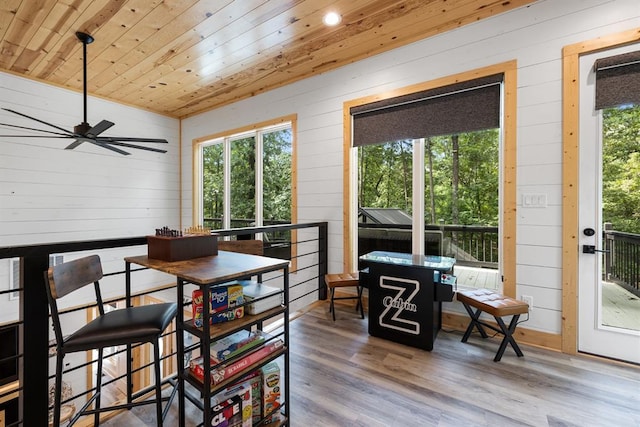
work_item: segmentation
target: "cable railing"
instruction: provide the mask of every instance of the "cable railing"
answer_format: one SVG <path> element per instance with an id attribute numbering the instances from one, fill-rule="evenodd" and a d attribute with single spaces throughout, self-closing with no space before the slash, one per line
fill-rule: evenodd
<path id="1" fill-rule="evenodd" d="M 612 230 L 609 225 L 605 223 L 605 229 L 603 238 L 605 251 L 604 255 L 603 280 L 615 283 L 636 295 L 640 297 L 640 235 Z"/>
<path id="2" fill-rule="evenodd" d="M 451 225 L 425 225 L 425 254 L 446 256 L 455 258 L 458 265 L 464 265 L 497 269 L 499 261 L 499 228 L 491 226 Z M 407 253 L 412 253 L 412 232 L 411 225 L 389 224 L 369 224 L 359 223 L 358 228 L 358 254 L 362 255 L 374 250 L 383 250 Z"/>
<path id="3" fill-rule="evenodd" d="M 85 241 L 9 247 L 0 247 L 0 259 L 20 259 L 20 286 L 0 293 L 20 295 L 15 301 L 19 306 L 19 319 L 0 323 L 0 339 L 4 338 L 2 331 L 15 332 L 15 352 L 6 356 L 0 353 L 0 376 L 7 370 L 12 377 L 6 379 L 5 384 L 0 377 L 0 407 L 10 407 L 5 427 L 40 425 L 47 425 L 49 413 L 49 388 L 53 375 L 49 375 L 49 358 L 55 355 L 55 346 L 50 337 L 50 320 L 45 288 L 44 273 L 50 265 L 51 255 L 61 256 L 63 261 L 82 256 L 88 252 L 109 254 L 101 257 L 105 271 L 104 281 L 124 283 L 123 258 L 134 253 L 146 253 L 146 237 Z M 273 240 L 264 239 L 265 256 L 291 260 L 290 277 L 289 306 L 303 306 L 315 300 L 327 298 L 323 278 L 327 271 L 327 222 L 302 224 L 287 224 L 258 227 L 248 227 L 214 231 L 222 239 L 244 239 L 259 236 L 281 236 L 280 240 L 276 246 Z M 143 284 L 150 286 L 142 289 L 136 287 L 132 292 L 132 298 L 143 298 L 151 295 L 159 299 L 177 295 L 172 291 L 177 282 L 161 275 L 153 277 L 154 273 L 141 272 Z M 73 383 L 74 394 L 63 399 L 63 405 L 81 399 L 93 392 L 93 388 L 87 386 L 87 381 L 80 381 L 81 385 Z M 94 361 L 86 359 L 65 368 L 65 374 L 72 377 L 75 372 L 90 371 Z M 95 305 L 80 302 L 75 306 L 62 308 L 60 313 L 82 313 L 82 318 L 86 320 L 86 313 L 91 311 Z M 164 366 L 170 366 L 173 372 L 162 372 L 165 379 L 175 374 L 176 363 L 168 363 L 176 353 L 174 345 L 170 345 L 171 351 L 162 356 Z M 105 303 L 116 305 L 125 300 L 124 291 L 105 295 Z M 152 364 L 142 362 L 134 365 L 137 372 L 150 368 Z M 104 385 L 116 382 L 124 378 L 125 374 L 104 381 Z M 174 340 L 175 327 L 166 333 L 164 339 Z M 0 342 L 0 348 L 5 349 L 12 347 L 6 342 Z M 118 356 L 122 350 L 114 350 L 110 356 Z M 29 381 L 25 381 L 25 366 L 28 370 Z M 269 277 L 265 279 L 277 282 L 279 277 Z M 184 300 L 181 304 L 190 306 L 190 301 Z M 142 383 L 142 391 L 151 386 Z"/>

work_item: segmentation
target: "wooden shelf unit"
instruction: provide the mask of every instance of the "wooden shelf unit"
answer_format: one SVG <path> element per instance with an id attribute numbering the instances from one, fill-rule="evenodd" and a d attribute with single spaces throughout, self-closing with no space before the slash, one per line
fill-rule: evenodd
<path id="1" fill-rule="evenodd" d="M 200 354 L 203 358 L 205 377 L 203 382 L 189 373 L 189 369 L 178 369 L 179 419 L 179 426 L 185 426 L 185 401 L 189 401 L 203 411 L 203 425 L 211 425 L 211 398 L 217 393 L 275 359 L 283 357 L 284 372 L 281 376 L 281 386 L 283 390 L 280 407 L 278 410 L 279 420 L 268 424 L 270 426 L 289 425 L 289 309 L 287 304 L 289 297 L 289 261 L 220 250 L 216 256 L 198 258 L 184 261 L 168 262 L 153 259 L 143 256 L 125 258 L 127 275 L 127 280 L 130 287 L 130 263 L 136 264 L 177 276 L 177 301 L 184 301 L 184 285 L 198 285 L 203 295 L 208 296 L 211 288 L 222 286 L 237 280 L 242 280 L 281 270 L 283 274 L 283 288 L 281 292 L 284 304 L 256 315 L 245 314 L 242 318 L 211 325 L 209 319 L 211 314 L 207 310 L 203 310 L 203 327 L 196 327 L 192 319 L 184 319 L 184 310 L 178 310 L 176 334 L 178 361 L 184 360 L 184 331 L 200 339 L 199 346 Z M 208 388 L 205 384 L 211 371 L 210 348 L 211 343 L 240 330 L 254 328 L 261 329 L 264 321 L 280 317 L 283 319 L 281 338 L 284 346 L 215 385 Z M 185 390 L 185 383 L 191 384 L 198 392 L 198 396 L 193 396 Z M 254 303 L 263 298 L 257 298 L 250 302 Z M 254 348 L 246 352 L 247 354 L 258 349 Z"/>

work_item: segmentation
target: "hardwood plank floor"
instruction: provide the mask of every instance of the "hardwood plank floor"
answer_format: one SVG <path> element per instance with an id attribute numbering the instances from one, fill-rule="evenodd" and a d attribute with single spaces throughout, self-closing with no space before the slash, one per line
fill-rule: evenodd
<path id="1" fill-rule="evenodd" d="M 291 426 L 329 426 L 559 426 L 569 427 L 586 426 L 640 426 L 640 367 L 584 356 L 572 356 L 523 345 L 524 358 L 517 358 L 509 347 L 499 363 L 492 362 L 500 339 L 483 340 L 476 334 L 466 343 L 461 343 L 461 332 L 440 332 L 431 353 L 369 336 L 367 332 L 367 319 L 361 320 L 351 307 L 337 305 L 337 322 L 332 321 L 326 304 L 320 304 L 291 323 Z M 154 415 L 138 414 L 137 409 L 108 421 L 105 426 L 139 426 L 154 425 Z M 196 426 L 198 412 L 188 403 L 188 426 Z M 175 426 L 175 402 L 165 425 Z"/>

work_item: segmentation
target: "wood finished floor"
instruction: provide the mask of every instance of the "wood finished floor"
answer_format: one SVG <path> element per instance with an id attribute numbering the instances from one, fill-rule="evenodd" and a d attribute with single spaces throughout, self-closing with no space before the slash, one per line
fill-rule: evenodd
<path id="1" fill-rule="evenodd" d="M 291 427 L 342 426 L 384 427 L 393 426 L 614 426 L 619 427 L 640 426 L 640 367 L 610 362 L 584 356 L 572 356 L 523 345 L 524 358 L 517 358 L 509 347 L 499 363 L 492 362 L 500 339 L 482 340 L 478 335 L 472 336 L 467 344 L 460 343 L 461 333 L 440 331 L 431 353 L 368 336 L 366 319 L 362 321 L 350 307 L 338 306 L 336 323 L 332 322 L 326 305 L 319 305 L 291 323 Z M 155 418 L 136 409 L 110 420 L 104 426 L 138 426 L 155 425 Z M 188 426 L 196 426 L 198 413 L 188 404 Z M 176 402 L 164 425 L 175 426 Z"/>

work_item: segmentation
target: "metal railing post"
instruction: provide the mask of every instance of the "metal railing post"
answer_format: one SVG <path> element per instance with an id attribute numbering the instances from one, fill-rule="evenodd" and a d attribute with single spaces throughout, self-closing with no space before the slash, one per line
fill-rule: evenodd
<path id="1" fill-rule="evenodd" d="M 327 290 L 325 285 L 324 287 L 324 278 L 328 271 L 328 226 L 326 222 L 318 226 L 318 248 L 319 254 L 318 277 L 318 298 L 325 301 L 327 298 Z"/>

